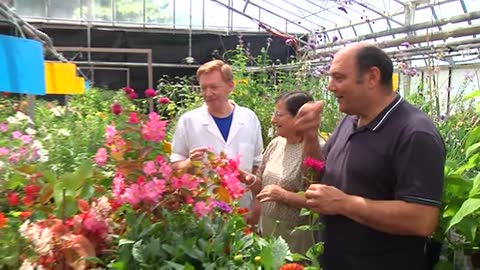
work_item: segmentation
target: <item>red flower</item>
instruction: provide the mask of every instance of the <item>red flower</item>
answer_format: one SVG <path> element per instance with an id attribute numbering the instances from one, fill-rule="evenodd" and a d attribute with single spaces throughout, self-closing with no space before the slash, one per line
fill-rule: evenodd
<path id="1" fill-rule="evenodd" d="M 167 97 L 162 97 L 158 99 L 158 103 L 163 104 L 168 104 L 172 101 Z"/>
<path id="2" fill-rule="evenodd" d="M 7 198 L 9 205 L 13 207 L 13 206 L 17 206 L 19 204 L 20 200 L 20 199 L 17 193 L 12 192 L 7 195 Z"/>
<path id="3" fill-rule="evenodd" d="M 89 203 L 85 200 L 81 199 L 78 199 L 77 202 L 78 210 L 79 208 L 80 212 L 85 213 L 89 212 L 90 208 L 90 207 Z"/>
<path id="4" fill-rule="evenodd" d="M 32 213 L 28 211 L 24 211 L 20 213 L 20 217 L 23 219 L 25 219 L 29 217 Z"/>
<path id="5" fill-rule="evenodd" d="M 120 114 L 122 110 L 122 108 L 120 104 L 116 102 L 115 102 L 111 105 L 110 109 L 111 107 L 111 112 L 116 115 Z"/>
<path id="6" fill-rule="evenodd" d="M 250 234 L 251 232 L 251 228 L 248 226 L 244 228 L 243 231 L 246 235 Z"/>
<path id="7" fill-rule="evenodd" d="M 149 88 L 145 90 L 145 96 L 148 97 L 154 97 L 156 95 L 156 91 L 154 90 L 155 89 Z"/>
<path id="8" fill-rule="evenodd" d="M 26 196 L 31 197 L 34 199 L 38 194 L 38 193 L 41 189 L 40 186 L 32 184 L 30 185 L 25 186 L 24 191 L 25 189 Z"/>
<path id="9" fill-rule="evenodd" d="M 303 270 L 304 268 L 304 266 L 300 264 L 296 263 L 288 263 L 283 265 L 278 269 L 281 270 Z"/>
<path id="10" fill-rule="evenodd" d="M 5 217 L 3 213 L 0 213 L 0 228 L 3 228 L 7 222 L 8 220 L 9 219 Z"/>
<path id="11" fill-rule="evenodd" d="M 318 172 L 320 172 L 324 169 L 325 163 L 324 161 L 313 159 L 315 158 L 308 157 L 304 159 L 303 164 L 306 168 L 307 167 L 311 168 Z"/>
<path id="12" fill-rule="evenodd" d="M 136 92 L 132 92 L 128 94 L 127 93 L 128 98 L 133 100 L 134 99 L 138 98 L 138 94 Z"/>
<path id="13" fill-rule="evenodd" d="M 247 208 L 238 208 L 237 213 L 241 215 L 249 212 L 249 209 Z"/>
<path id="14" fill-rule="evenodd" d="M 134 90 L 134 89 L 128 86 L 127 86 L 123 88 L 123 90 L 127 95 L 135 91 Z"/>
<path id="15" fill-rule="evenodd" d="M 131 124 L 135 124 L 139 123 L 139 120 L 136 112 L 131 112 L 130 114 L 129 121 L 127 121 Z"/>
<path id="16" fill-rule="evenodd" d="M 34 197 L 30 196 L 25 196 L 23 200 L 23 203 L 27 206 L 29 206 L 33 204 L 35 199 Z"/>
<path id="17" fill-rule="evenodd" d="M 10 92 L 3 92 L 3 96 L 6 97 L 10 96 Z"/>

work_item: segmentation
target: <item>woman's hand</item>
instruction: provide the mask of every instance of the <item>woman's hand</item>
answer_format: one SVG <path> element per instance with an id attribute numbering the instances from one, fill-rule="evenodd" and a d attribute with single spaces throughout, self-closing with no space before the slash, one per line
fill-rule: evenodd
<path id="1" fill-rule="evenodd" d="M 285 199 L 285 194 L 287 191 L 277 185 L 267 185 L 260 191 L 256 197 L 261 201 L 259 202 L 276 201 L 284 201 Z"/>

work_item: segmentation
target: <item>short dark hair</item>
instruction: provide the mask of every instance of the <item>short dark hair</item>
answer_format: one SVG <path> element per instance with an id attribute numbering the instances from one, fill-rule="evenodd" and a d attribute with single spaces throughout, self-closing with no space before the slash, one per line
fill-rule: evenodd
<path id="1" fill-rule="evenodd" d="M 358 76 L 358 80 L 360 81 L 360 77 L 364 75 L 371 67 L 377 67 L 380 71 L 380 82 L 382 86 L 392 89 L 393 64 L 390 58 L 384 51 L 377 47 L 372 45 L 368 45 L 359 49 L 356 55 Z"/>
<path id="2" fill-rule="evenodd" d="M 282 93 L 276 100 L 276 104 L 280 101 L 284 102 L 287 110 L 292 116 L 296 116 L 296 113 L 297 115 L 299 109 L 306 103 L 313 101 L 313 100 L 312 96 L 305 92 L 301 91 L 291 91 L 293 92 Z"/>

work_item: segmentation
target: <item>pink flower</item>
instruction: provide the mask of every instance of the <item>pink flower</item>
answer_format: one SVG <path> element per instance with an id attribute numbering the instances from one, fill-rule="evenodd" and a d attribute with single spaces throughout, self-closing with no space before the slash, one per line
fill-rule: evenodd
<path id="1" fill-rule="evenodd" d="M 13 131 L 15 132 L 11 132 L 13 133 L 11 134 L 14 139 L 19 139 L 23 134 L 19 131 Z"/>
<path id="2" fill-rule="evenodd" d="M 0 123 L 0 132 L 4 132 L 8 131 L 8 124 L 6 123 L 2 123 L 4 122 Z"/>
<path id="3" fill-rule="evenodd" d="M 199 218 L 206 215 L 207 214 L 211 211 L 211 207 L 206 205 L 206 203 L 202 201 L 195 203 L 193 211 Z"/>
<path id="4" fill-rule="evenodd" d="M 95 158 L 95 161 L 98 166 L 104 166 L 107 160 L 107 152 L 106 148 L 99 148 L 97 151 Z"/>
<path id="5" fill-rule="evenodd" d="M 125 189 L 125 193 L 123 194 L 123 198 L 129 203 L 133 206 L 135 206 L 141 202 L 143 198 L 144 190 L 141 185 L 137 184 L 132 184 L 131 186 Z"/>
<path id="6" fill-rule="evenodd" d="M 190 175 L 186 174 L 185 174 L 180 177 L 174 177 L 172 180 L 172 184 L 173 188 L 177 189 L 184 188 L 187 186 L 189 181 Z"/>
<path id="7" fill-rule="evenodd" d="M 135 124 L 139 123 L 139 120 L 136 112 L 131 112 L 130 114 L 129 121 L 127 121 L 131 124 Z"/>
<path id="8" fill-rule="evenodd" d="M 158 173 L 159 171 L 165 179 L 169 179 L 173 171 L 173 169 L 166 163 L 162 155 L 157 155 L 155 162 L 159 165 Z"/>
<path id="9" fill-rule="evenodd" d="M 115 102 L 111 105 L 110 109 L 111 107 L 111 112 L 116 115 L 119 115 L 121 113 L 122 109 L 121 105 L 117 102 Z"/>
<path id="10" fill-rule="evenodd" d="M 20 154 L 17 153 L 15 154 L 10 155 L 10 157 L 8 159 L 9 164 L 12 165 L 16 165 L 20 160 Z"/>
<path id="11" fill-rule="evenodd" d="M 158 99 L 158 103 L 163 104 L 168 104 L 172 101 L 167 97 L 162 97 Z"/>
<path id="12" fill-rule="evenodd" d="M 22 143 L 27 144 L 31 142 L 32 141 L 32 137 L 29 135 L 23 135 L 19 138 L 24 142 Z"/>
<path id="13" fill-rule="evenodd" d="M 165 190 L 165 186 L 166 186 L 165 180 L 161 180 L 155 179 L 154 180 L 147 182 L 144 186 L 144 201 L 147 203 L 151 204 L 155 204 L 159 202 Z"/>
<path id="14" fill-rule="evenodd" d="M 128 86 L 125 86 L 123 89 L 123 90 L 127 95 L 135 91 L 134 90 L 134 89 Z"/>
<path id="15" fill-rule="evenodd" d="M 117 133 L 116 129 L 114 125 L 107 125 L 106 130 L 106 143 L 109 145 L 113 143 L 114 142 L 114 138 Z"/>
<path id="16" fill-rule="evenodd" d="M 231 197 L 237 199 L 235 198 L 240 198 L 243 194 L 244 193 L 244 189 L 239 180 L 239 175 L 238 171 L 233 173 L 227 173 L 223 175 L 222 176 L 221 184 L 223 185 L 228 192 Z"/>
<path id="17" fill-rule="evenodd" d="M 138 94 L 136 92 L 132 92 L 128 94 L 127 93 L 128 98 L 132 100 L 138 98 Z"/>
<path id="18" fill-rule="evenodd" d="M 118 199 L 120 204 L 123 203 L 123 200 L 121 199 L 122 195 L 125 190 L 125 186 L 124 177 L 121 173 L 117 173 L 113 180 L 113 186 L 112 191 L 115 198 Z"/>
<path id="19" fill-rule="evenodd" d="M 311 168 L 318 172 L 320 172 L 324 169 L 325 163 L 324 161 L 313 159 L 315 158 L 308 157 L 303 160 L 303 165 L 308 168 Z"/>
<path id="20" fill-rule="evenodd" d="M 165 121 L 161 121 L 157 113 L 153 112 L 152 112 L 148 115 L 149 119 L 146 123 L 144 127 L 142 129 L 142 135 L 144 139 L 148 141 L 159 142 L 163 140 L 165 136 L 165 131 L 167 122 Z"/>
<path id="21" fill-rule="evenodd" d="M 9 149 L 5 147 L 0 147 L 0 156 L 9 154 Z"/>
<path id="22" fill-rule="evenodd" d="M 149 88 L 144 91 L 146 92 L 144 92 L 146 97 L 154 97 L 156 95 L 156 91 L 154 89 L 150 88 Z"/>
<path id="23" fill-rule="evenodd" d="M 185 202 L 188 204 L 193 204 L 194 202 L 194 201 L 191 195 L 187 195 L 185 199 Z"/>
<path id="24" fill-rule="evenodd" d="M 157 172 L 157 169 L 154 161 L 147 161 L 146 163 L 145 161 L 143 168 L 143 172 L 147 175 L 151 175 Z"/>

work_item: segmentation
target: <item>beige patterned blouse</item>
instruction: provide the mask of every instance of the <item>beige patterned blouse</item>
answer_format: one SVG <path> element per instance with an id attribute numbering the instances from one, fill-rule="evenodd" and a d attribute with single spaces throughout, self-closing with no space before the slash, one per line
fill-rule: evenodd
<path id="1" fill-rule="evenodd" d="M 302 164 L 303 160 L 303 143 L 287 144 L 286 139 L 282 137 L 277 137 L 270 142 L 265 151 L 261 165 L 257 174 L 262 178 L 262 188 L 268 185 L 273 184 L 281 186 L 285 190 L 293 192 L 305 191 L 308 187 L 306 182 L 303 178 Z M 266 202 L 261 204 L 261 215 L 280 220 L 289 220 L 287 221 L 303 224 L 308 224 L 308 217 L 299 217 L 300 209 L 292 207 L 280 202 Z"/>

